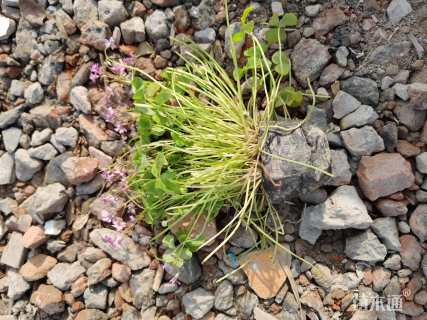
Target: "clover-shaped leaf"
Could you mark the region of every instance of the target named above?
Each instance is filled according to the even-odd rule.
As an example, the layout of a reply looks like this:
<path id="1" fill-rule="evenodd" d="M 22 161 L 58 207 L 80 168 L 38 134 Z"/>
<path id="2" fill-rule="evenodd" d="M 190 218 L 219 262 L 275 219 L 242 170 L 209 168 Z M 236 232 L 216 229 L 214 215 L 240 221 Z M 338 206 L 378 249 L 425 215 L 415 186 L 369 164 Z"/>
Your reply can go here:
<path id="1" fill-rule="evenodd" d="M 290 71 L 290 61 L 288 55 L 284 52 L 280 50 L 279 50 L 274 53 L 272 57 L 272 61 L 275 65 L 274 69 L 278 74 L 282 76 L 286 76 Z"/>
<path id="2" fill-rule="evenodd" d="M 279 24 L 279 26 L 282 27 L 294 27 L 297 25 L 298 21 L 298 17 L 293 13 L 287 13 L 280 19 Z"/>

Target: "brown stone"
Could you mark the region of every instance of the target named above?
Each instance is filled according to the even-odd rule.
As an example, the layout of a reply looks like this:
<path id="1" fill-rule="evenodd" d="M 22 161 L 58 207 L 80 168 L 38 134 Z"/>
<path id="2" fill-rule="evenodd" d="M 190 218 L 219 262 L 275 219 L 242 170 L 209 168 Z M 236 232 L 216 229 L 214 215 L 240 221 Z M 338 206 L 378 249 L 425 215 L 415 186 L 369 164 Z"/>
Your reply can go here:
<path id="1" fill-rule="evenodd" d="M 171 227 L 172 233 L 176 234 L 180 230 L 186 231 L 191 229 L 191 238 L 195 238 L 200 235 L 202 236 L 205 241 L 210 239 L 217 234 L 217 230 L 216 225 L 214 220 L 207 222 L 207 219 L 205 215 L 199 216 L 194 222 L 194 216 L 189 214 L 176 224 Z M 213 242 L 212 240 L 208 245 L 212 244 Z"/>
<path id="2" fill-rule="evenodd" d="M 418 147 L 405 140 L 399 140 L 397 146 L 397 150 L 400 154 L 406 158 L 413 157 L 417 155 L 421 152 L 421 149 Z"/>
<path id="3" fill-rule="evenodd" d="M 411 301 L 404 301 L 402 305 L 402 309 L 401 313 L 412 317 L 416 317 L 422 315 L 424 311 L 423 307 Z"/>
<path id="4" fill-rule="evenodd" d="M 51 285 L 47 285 L 41 284 L 37 290 L 32 293 L 31 297 L 30 302 L 35 305 L 47 314 L 52 315 L 64 311 L 64 306 L 63 295 L 61 291 Z"/>
<path id="5" fill-rule="evenodd" d="M 406 288 L 405 295 L 405 299 L 409 301 L 413 301 L 416 294 L 423 286 L 426 280 L 424 278 L 420 273 L 415 273 L 411 280 L 407 283 Z"/>
<path id="6" fill-rule="evenodd" d="M 342 24 L 347 20 L 346 16 L 343 11 L 338 8 L 332 8 L 323 11 L 313 22 L 313 27 L 315 31 L 317 36 L 322 36 L 326 34 L 334 28 Z"/>
<path id="7" fill-rule="evenodd" d="M 71 285 L 71 293 L 74 297 L 78 297 L 82 295 L 88 286 L 88 278 L 84 276 L 83 276 L 79 278 Z"/>
<path id="8" fill-rule="evenodd" d="M 50 269 L 52 269 L 56 264 L 58 260 L 53 257 L 42 254 L 31 257 L 20 269 L 19 273 L 23 276 L 26 281 L 34 281 L 39 280 L 45 277 Z"/>
<path id="9" fill-rule="evenodd" d="M 74 319 L 75 320 L 106 320 L 110 318 L 103 312 L 99 310 L 95 309 L 85 309 L 81 311 L 80 311 Z"/>
<path id="10" fill-rule="evenodd" d="M 131 275 L 131 269 L 127 266 L 123 264 L 119 263 L 114 263 L 112 266 L 112 277 L 116 280 L 123 283 L 128 281 Z"/>
<path id="11" fill-rule="evenodd" d="M 375 205 L 380 212 L 381 212 L 383 216 L 390 217 L 405 215 L 408 211 L 407 206 L 407 201 L 404 200 L 398 201 L 387 199 L 381 199 L 377 201 L 376 200 Z"/>
<path id="12" fill-rule="evenodd" d="M 31 226 L 25 233 L 22 240 L 25 248 L 34 249 L 38 247 L 47 241 L 48 237 L 45 235 L 44 230 L 42 227 L 38 226 Z"/>
<path id="13" fill-rule="evenodd" d="M 95 284 L 105 279 L 111 275 L 111 267 L 112 263 L 111 259 L 107 258 L 102 258 L 104 259 L 99 260 L 90 267 L 87 271 L 88 281 L 88 285 L 90 286 Z"/>
<path id="14" fill-rule="evenodd" d="M 415 237 L 411 235 L 404 235 L 400 237 L 401 246 L 400 253 L 402 260 L 403 265 L 408 267 L 414 271 L 418 270 L 420 264 L 422 252 L 422 248 Z"/>
<path id="15" fill-rule="evenodd" d="M 91 117 L 83 115 L 80 115 L 78 119 L 79 121 L 80 129 L 81 129 L 89 144 L 90 145 L 97 147 L 102 141 L 106 141 L 109 140 L 109 137 L 105 131 L 99 127 Z"/>
<path id="16" fill-rule="evenodd" d="M 97 171 L 98 166 L 99 162 L 97 159 L 88 157 L 70 157 L 61 164 L 60 166 L 70 184 L 76 185 L 87 182 L 93 179 Z"/>
<path id="17" fill-rule="evenodd" d="M 412 213 L 410 217 L 409 222 L 412 232 L 419 238 L 421 242 L 427 241 L 427 204 L 421 204 L 416 207 L 416 208 Z"/>
<path id="18" fill-rule="evenodd" d="M 415 178 L 410 163 L 397 153 L 382 153 L 372 156 L 362 157 L 357 172 L 359 184 L 364 194 L 369 200 L 373 201 L 381 197 L 387 196 L 410 187 L 414 184 Z"/>
<path id="19" fill-rule="evenodd" d="M 71 89 L 72 75 L 73 74 L 69 71 L 65 71 L 67 72 L 63 72 L 58 76 L 57 80 L 56 89 L 56 93 L 59 101 L 63 102 L 67 102 L 69 97 L 69 93 Z"/>
<path id="20" fill-rule="evenodd" d="M 282 286 L 287 278 L 284 267 L 290 267 L 291 255 L 286 251 L 278 247 L 276 253 L 274 248 L 253 251 L 239 259 L 240 264 L 248 277 L 249 285 L 260 298 L 265 299 L 269 299 L 276 296 Z"/>

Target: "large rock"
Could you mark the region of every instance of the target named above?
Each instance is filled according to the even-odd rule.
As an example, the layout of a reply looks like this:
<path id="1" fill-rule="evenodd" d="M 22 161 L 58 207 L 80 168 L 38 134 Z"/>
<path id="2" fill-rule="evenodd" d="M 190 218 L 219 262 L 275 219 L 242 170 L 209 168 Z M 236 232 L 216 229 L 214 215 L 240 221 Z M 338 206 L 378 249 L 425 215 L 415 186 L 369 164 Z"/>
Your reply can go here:
<path id="1" fill-rule="evenodd" d="M 15 153 L 15 172 L 17 180 L 26 181 L 31 180 L 35 173 L 36 173 L 42 169 L 43 165 L 41 161 L 31 158 L 28 151 L 24 149 L 18 149 Z"/>
<path id="2" fill-rule="evenodd" d="M 156 41 L 160 39 L 164 38 L 168 39 L 169 37 L 170 29 L 168 23 L 167 18 L 164 12 L 160 10 L 155 10 L 152 14 L 147 17 L 145 24 L 145 28 L 148 36 L 152 41 Z"/>
<path id="3" fill-rule="evenodd" d="M 295 47 L 291 56 L 292 61 L 292 65 L 294 73 L 297 79 L 303 86 L 307 87 L 307 80 L 312 81 L 316 80 L 320 75 L 323 69 L 327 64 L 331 58 L 327 47 L 323 45 L 318 41 L 314 39 L 302 39 Z"/>
<path id="4" fill-rule="evenodd" d="M 14 152 L 18 146 L 21 137 L 22 131 L 21 129 L 14 127 L 12 127 L 2 131 L 2 135 L 3 143 L 7 152 L 11 153 Z"/>
<path id="5" fill-rule="evenodd" d="M 19 273 L 23 276 L 26 281 L 36 281 L 41 279 L 45 277 L 50 270 L 56 265 L 57 261 L 58 260 L 53 257 L 42 254 L 38 254 L 29 259 L 25 264 L 20 267 Z"/>
<path id="6" fill-rule="evenodd" d="M 321 172 L 328 171 L 331 160 L 327 138 L 323 131 L 314 126 L 308 127 L 304 126 L 297 129 L 285 132 L 284 130 L 270 128 L 263 152 L 262 159 L 264 174 L 264 185 L 270 197 L 274 203 L 280 203 L 293 197 L 297 197 L 301 194 L 307 194 L 312 191 L 317 189 L 328 180 L 328 176 Z M 288 121 L 290 122 L 282 122 L 272 123 L 272 125 L 277 125 L 286 128 L 294 128 L 299 122 Z"/>
<path id="7" fill-rule="evenodd" d="M 148 266 L 151 261 L 149 257 L 145 251 L 139 248 L 132 239 L 121 233 L 107 228 L 93 230 L 90 234 L 90 238 L 93 243 L 107 253 L 112 257 L 117 260 L 123 263 L 128 265 L 132 270 L 139 270 Z M 106 238 L 117 239 L 117 248 L 107 241 L 105 241 Z"/>
<path id="8" fill-rule="evenodd" d="M 354 76 L 341 82 L 341 89 L 346 92 L 358 99 L 362 103 L 367 105 L 376 106 L 379 101 L 379 91 L 376 82 L 371 79 L 367 78 L 357 77 L 359 76 Z"/>
<path id="9" fill-rule="evenodd" d="M 72 88 L 70 92 L 70 102 L 73 107 L 77 110 L 87 114 L 91 112 L 91 102 L 90 102 L 88 94 L 89 94 L 88 89 L 82 86 L 77 86 L 73 88 Z"/>
<path id="10" fill-rule="evenodd" d="M 378 119 L 378 115 L 373 108 L 367 105 L 361 105 L 358 109 L 342 118 L 340 124 L 341 129 L 347 129 L 353 127 L 361 127 L 368 124 L 372 124 Z"/>
<path id="11" fill-rule="evenodd" d="M 361 128 L 352 128 L 348 130 L 341 131 L 341 135 L 343 143 L 346 148 L 352 155 L 357 156 L 367 156 L 377 152 L 384 151 L 385 148 L 383 139 L 378 134 L 373 127 L 369 126 L 365 126 Z"/>
<path id="12" fill-rule="evenodd" d="M 59 263 L 54 266 L 47 274 L 48 279 L 54 286 L 63 291 L 69 290 L 74 281 L 78 279 L 85 271 L 85 268 L 80 265 L 80 262 L 77 261 L 73 263 Z"/>
<path id="13" fill-rule="evenodd" d="M 401 191 L 413 185 L 415 178 L 410 163 L 397 153 L 382 153 L 368 157 L 362 157 L 357 172 L 359 184 L 364 194 L 369 200 L 373 201 L 381 197 L 387 196 L 399 191 Z"/>
<path id="14" fill-rule="evenodd" d="M 392 0 L 389 5 L 387 9 L 387 15 L 389 19 L 392 24 L 397 24 L 407 15 L 412 12 L 412 8 L 410 4 L 407 0 Z"/>
<path id="15" fill-rule="evenodd" d="M 49 185 L 40 187 L 37 189 L 35 193 L 22 203 L 20 207 L 24 209 L 29 214 L 37 221 L 41 224 L 46 220 L 53 217 L 57 213 L 62 211 L 64 207 L 68 200 L 68 196 L 65 192 L 65 187 L 59 183 L 54 183 Z"/>
<path id="16" fill-rule="evenodd" d="M 36 291 L 33 292 L 31 296 L 30 302 L 49 315 L 52 315 L 63 312 L 65 308 L 63 296 L 62 292 L 51 285 L 47 285 L 41 284 Z"/>
<path id="17" fill-rule="evenodd" d="M 388 250 L 395 251 L 400 251 L 400 247 L 399 234 L 396 222 L 393 217 L 384 217 L 375 219 L 371 227 L 375 233 L 381 240 L 387 248 Z"/>
<path id="18" fill-rule="evenodd" d="M 376 262 L 383 261 L 387 254 L 387 250 L 385 246 L 380 242 L 376 236 L 371 230 L 368 230 L 355 236 L 346 239 L 346 243 L 345 254 L 350 258 L 354 260 L 363 261 L 370 263 L 374 263 Z"/>
<path id="19" fill-rule="evenodd" d="M 94 178 L 99 162 L 97 159 L 88 157 L 70 157 L 63 162 L 60 166 L 65 175 L 65 176 L 70 184 L 77 185 L 83 183 L 88 182 Z"/>
<path id="20" fill-rule="evenodd" d="M 323 203 L 318 205 L 305 208 L 302 216 L 302 220 L 300 225 L 299 234 L 301 238 L 313 244 L 315 243 L 320 235 L 322 230 L 347 229 L 347 228 L 366 229 L 372 224 L 372 220 L 369 215 L 366 207 L 362 200 L 360 199 L 356 190 L 353 186 L 342 186 L 337 188 L 335 192 Z"/>
<path id="21" fill-rule="evenodd" d="M 420 130 L 423 126 L 425 122 L 426 116 L 426 110 L 416 110 L 414 107 L 407 103 L 400 104 L 395 107 L 394 112 L 401 124 L 405 125 L 408 129 L 412 131 L 416 131 Z"/>
<path id="22" fill-rule="evenodd" d="M 185 313 L 189 315 L 194 319 L 200 319 L 210 311 L 214 305 L 215 296 L 203 288 L 199 288 L 195 290 L 187 293 L 182 297 L 182 303 L 185 309 Z"/>
<path id="23" fill-rule="evenodd" d="M 18 299 L 24 295 L 24 293 L 30 289 L 30 285 L 29 284 L 20 274 L 13 270 L 11 268 L 7 273 L 8 289 L 7 296 L 13 301 Z"/>
<path id="24" fill-rule="evenodd" d="M 134 17 L 120 24 L 121 32 L 122 32 L 123 40 L 128 44 L 139 43 L 145 40 L 145 28 L 144 23 L 141 17 Z"/>
<path id="25" fill-rule="evenodd" d="M 86 23 L 92 21 L 98 20 L 98 11 L 97 4 L 95 0 L 75 0 L 73 4 L 74 17 L 73 19 L 77 24 L 80 28 Z"/>
<path id="26" fill-rule="evenodd" d="M 416 239 L 413 235 L 404 235 L 400 237 L 401 248 L 400 253 L 402 260 L 402 264 L 407 267 L 414 271 L 417 271 L 420 265 L 423 249 Z"/>
<path id="27" fill-rule="evenodd" d="M 427 241 L 427 204 L 421 204 L 416 207 L 416 208 L 412 213 L 409 220 L 409 223 L 411 227 L 412 232 L 419 238 L 421 242 L 423 242 Z"/>

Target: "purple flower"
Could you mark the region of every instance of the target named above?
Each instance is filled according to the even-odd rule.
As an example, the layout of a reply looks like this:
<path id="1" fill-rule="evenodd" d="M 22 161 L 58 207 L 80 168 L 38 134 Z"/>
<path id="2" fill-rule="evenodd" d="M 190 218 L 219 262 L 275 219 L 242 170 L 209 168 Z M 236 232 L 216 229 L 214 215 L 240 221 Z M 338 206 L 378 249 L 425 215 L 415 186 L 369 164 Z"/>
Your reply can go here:
<path id="1" fill-rule="evenodd" d="M 114 37 L 110 37 L 110 38 L 105 40 L 105 45 L 107 49 L 110 48 L 113 50 L 117 48 L 117 47 L 113 38 Z"/>
<path id="2" fill-rule="evenodd" d="M 96 82 L 96 80 L 100 77 L 102 73 L 101 66 L 97 63 L 93 63 L 91 66 L 90 71 L 90 75 L 89 77 L 92 82 Z"/>
<path id="3" fill-rule="evenodd" d="M 126 68 L 125 67 L 121 65 L 116 64 L 111 67 L 111 71 L 117 74 L 124 74 L 126 72 Z"/>
<path id="4" fill-rule="evenodd" d="M 106 182 L 110 183 L 110 184 L 114 182 L 114 174 L 113 174 L 110 172 L 105 170 L 101 172 L 101 176 L 106 180 Z M 105 201 L 107 201 L 106 199 Z"/>
<path id="5" fill-rule="evenodd" d="M 111 213 L 106 210 L 102 210 L 100 214 L 100 219 L 104 222 L 111 223 L 113 221 L 113 217 Z"/>
<path id="6" fill-rule="evenodd" d="M 108 204 L 115 205 L 117 201 L 117 198 L 114 196 L 110 194 L 104 194 L 101 196 L 101 200 L 105 203 Z M 115 176 L 111 173 L 109 173 L 110 175 L 114 177 Z M 106 172 L 105 170 L 104 172 Z"/>
<path id="7" fill-rule="evenodd" d="M 178 278 L 179 276 L 179 272 L 169 280 L 169 283 L 174 284 L 178 284 L 180 283 Z"/>
<path id="8" fill-rule="evenodd" d="M 116 248 L 118 248 L 120 245 L 123 239 L 119 236 L 116 236 L 106 235 L 102 237 L 102 240 L 106 243 L 108 243 L 111 247 Z"/>
<path id="9" fill-rule="evenodd" d="M 111 123 L 114 122 L 115 119 L 117 115 L 116 111 L 110 106 L 106 108 L 108 109 L 107 110 L 105 115 L 105 119 L 106 121 Z"/>
<path id="10" fill-rule="evenodd" d="M 135 57 L 134 56 L 130 56 L 128 57 L 127 57 L 123 59 L 123 63 L 127 65 L 133 65 L 135 61 Z"/>
<path id="11" fill-rule="evenodd" d="M 118 123 L 119 124 L 116 124 L 114 129 L 117 133 L 122 134 L 126 134 L 127 130 L 122 124 Z"/>
<path id="12" fill-rule="evenodd" d="M 114 216 L 112 223 L 112 224 L 116 231 L 121 231 L 125 229 L 127 225 L 126 224 L 121 218 L 115 217 Z"/>

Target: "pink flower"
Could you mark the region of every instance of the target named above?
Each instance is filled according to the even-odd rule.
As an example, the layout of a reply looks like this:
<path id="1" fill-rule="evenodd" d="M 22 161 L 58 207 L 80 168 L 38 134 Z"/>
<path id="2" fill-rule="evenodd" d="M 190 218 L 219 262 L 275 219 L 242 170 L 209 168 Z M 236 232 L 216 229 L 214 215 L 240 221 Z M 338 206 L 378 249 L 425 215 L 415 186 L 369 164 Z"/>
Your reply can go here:
<path id="1" fill-rule="evenodd" d="M 105 119 L 106 121 L 111 123 L 114 122 L 115 119 L 117 115 L 116 111 L 115 111 L 110 105 L 107 109 L 105 116 Z"/>
<path id="2" fill-rule="evenodd" d="M 101 174 L 101 176 L 105 179 L 107 183 L 111 183 L 110 184 L 114 182 L 114 174 L 110 173 L 112 172 L 106 171 L 102 171 Z"/>
<path id="3" fill-rule="evenodd" d="M 133 65 L 135 61 L 135 57 L 134 56 L 130 56 L 128 57 L 127 57 L 123 59 L 123 63 L 127 65 Z"/>
<path id="4" fill-rule="evenodd" d="M 119 124 L 116 124 L 114 129 L 117 133 L 122 134 L 126 134 L 127 130 L 122 124 L 118 123 Z"/>
<path id="5" fill-rule="evenodd" d="M 96 82 L 96 80 L 100 77 L 102 73 L 101 66 L 97 63 L 93 63 L 91 66 L 90 71 L 90 75 L 89 77 L 92 82 Z"/>
<path id="6" fill-rule="evenodd" d="M 121 218 L 116 217 L 114 218 L 113 219 L 112 224 L 116 231 L 121 231 L 125 229 L 127 225 L 126 224 Z"/>
<path id="7" fill-rule="evenodd" d="M 114 236 L 106 235 L 102 237 L 102 240 L 106 243 L 108 243 L 111 247 L 116 248 L 118 248 L 120 245 L 123 239 L 119 236 Z"/>
<path id="8" fill-rule="evenodd" d="M 178 278 L 179 276 L 179 272 L 169 280 L 169 283 L 174 284 L 178 284 L 180 283 Z"/>
<path id="9" fill-rule="evenodd" d="M 100 219 L 104 222 L 111 223 L 113 221 L 113 217 L 111 213 L 106 210 L 102 210 L 100 215 Z"/>
<path id="10" fill-rule="evenodd" d="M 107 49 L 110 48 L 113 50 L 117 48 L 117 47 L 113 38 L 114 37 L 110 37 L 110 38 L 105 40 L 105 45 Z"/>
<path id="11" fill-rule="evenodd" d="M 117 201 L 117 198 L 114 196 L 110 194 L 104 194 L 101 196 L 101 200 L 105 203 L 113 205 L 115 205 Z M 109 173 L 110 175 L 114 177 L 115 176 L 111 173 Z M 108 171 L 105 171 L 102 173 L 106 172 Z"/>
<path id="12" fill-rule="evenodd" d="M 116 64 L 111 67 L 111 71 L 117 74 L 124 74 L 126 72 L 126 68 L 125 67 L 121 65 Z"/>

